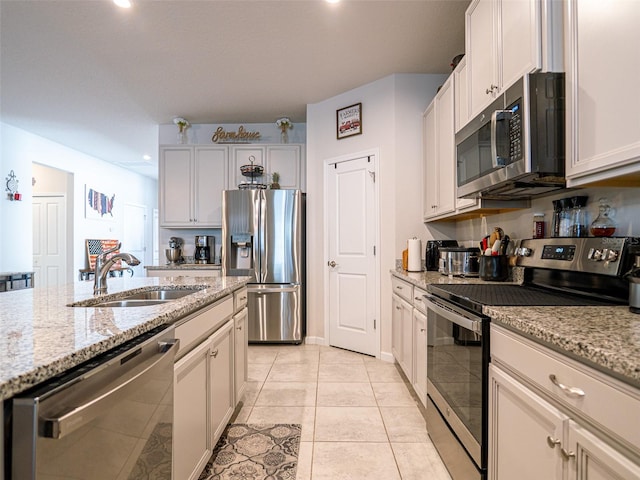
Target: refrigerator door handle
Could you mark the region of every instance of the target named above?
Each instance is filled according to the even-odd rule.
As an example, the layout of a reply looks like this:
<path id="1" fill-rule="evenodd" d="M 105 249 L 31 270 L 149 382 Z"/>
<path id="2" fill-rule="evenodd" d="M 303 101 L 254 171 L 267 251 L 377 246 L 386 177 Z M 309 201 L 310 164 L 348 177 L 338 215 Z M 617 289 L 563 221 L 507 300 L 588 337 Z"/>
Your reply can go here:
<path id="1" fill-rule="evenodd" d="M 288 286 L 279 287 L 275 286 L 271 287 L 265 287 L 261 286 L 257 288 L 251 288 L 251 286 L 248 286 L 248 293 L 251 293 L 259 295 L 269 293 L 286 293 L 295 292 L 299 290 L 300 286 L 298 285 L 286 285 Z"/>

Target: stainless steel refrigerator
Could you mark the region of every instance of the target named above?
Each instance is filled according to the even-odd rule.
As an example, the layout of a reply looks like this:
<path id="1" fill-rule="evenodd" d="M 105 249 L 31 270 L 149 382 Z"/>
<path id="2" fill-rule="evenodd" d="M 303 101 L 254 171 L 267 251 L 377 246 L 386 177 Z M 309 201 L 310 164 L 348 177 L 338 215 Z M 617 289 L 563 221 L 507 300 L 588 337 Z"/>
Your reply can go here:
<path id="1" fill-rule="evenodd" d="M 223 228 L 222 235 L 223 275 L 237 276 L 244 275 L 253 277 L 248 286 L 248 334 L 250 343 L 301 343 L 306 332 L 305 311 L 305 224 L 304 220 L 305 196 L 298 190 L 274 190 L 257 189 L 253 190 L 227 190 L 223 192 Z"/>

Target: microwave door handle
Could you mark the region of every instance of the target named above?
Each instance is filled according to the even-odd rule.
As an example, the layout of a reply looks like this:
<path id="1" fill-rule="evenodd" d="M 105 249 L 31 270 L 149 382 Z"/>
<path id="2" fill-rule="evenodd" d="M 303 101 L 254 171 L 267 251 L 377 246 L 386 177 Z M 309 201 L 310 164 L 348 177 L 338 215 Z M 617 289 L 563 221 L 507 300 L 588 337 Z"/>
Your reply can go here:
<path id="1" fill-rule="evenodd" d="M 499 121 L 509 120 L 513 113 L 509 110 L 497 110 L 492 113 L 491 118 L 491 149 L 492 165 L 494 168 L 505 167 L 504 159 L 498 157 L 497 140 L 497 125 Z"/>

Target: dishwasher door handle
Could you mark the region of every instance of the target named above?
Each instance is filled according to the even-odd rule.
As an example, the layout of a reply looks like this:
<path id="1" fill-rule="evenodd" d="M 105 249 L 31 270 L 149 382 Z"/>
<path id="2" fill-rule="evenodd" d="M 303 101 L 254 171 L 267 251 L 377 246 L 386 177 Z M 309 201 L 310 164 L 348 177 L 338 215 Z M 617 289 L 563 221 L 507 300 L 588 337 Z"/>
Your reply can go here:
<path id="1" fill-rule="evenodd" d="M 60 439 L 88 423 L 100 415 L 123 398 L 137 387 L 137 383 L 155 370 L 164 368 L 169 361 L 172 366 L 180 342 L 178 338 L 167 341 L 159 341 L 157 353 L 137 367 L 140 371 L 123 381 L 115 381 L 108 387 L 106 392 L 86 400 L 80 405 L 65 413 L 54 418 L 41 418 L 40 422 L 42 427 L 40 435 L 46 438 Z"/>

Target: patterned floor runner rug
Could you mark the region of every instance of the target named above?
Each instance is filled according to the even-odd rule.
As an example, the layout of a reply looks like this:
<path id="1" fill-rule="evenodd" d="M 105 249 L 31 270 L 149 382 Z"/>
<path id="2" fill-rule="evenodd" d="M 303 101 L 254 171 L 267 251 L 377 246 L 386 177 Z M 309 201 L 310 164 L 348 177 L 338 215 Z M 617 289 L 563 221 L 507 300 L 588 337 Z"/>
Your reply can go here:
<path id="1" fill-rule="evenodd" d="M 200 476 L 198 480 L 229 480 L 233 479 L 254 480 L 295 480 L 301 430 L 301 424 L 273 424 L 267 425 L 245 424 L 229 424 L 225 430 L 216 446 L 209 462 Z"/>

